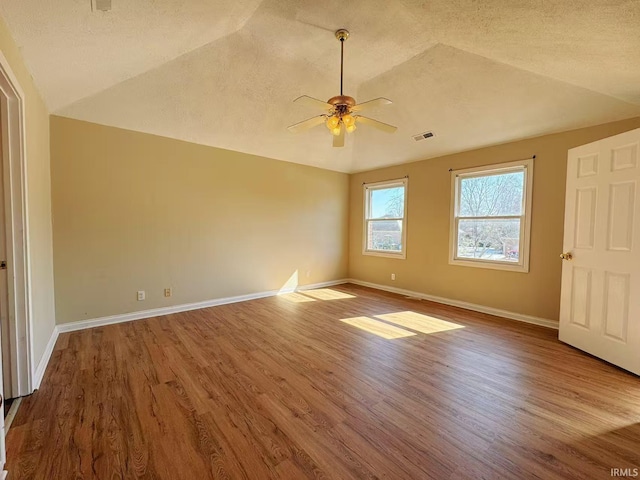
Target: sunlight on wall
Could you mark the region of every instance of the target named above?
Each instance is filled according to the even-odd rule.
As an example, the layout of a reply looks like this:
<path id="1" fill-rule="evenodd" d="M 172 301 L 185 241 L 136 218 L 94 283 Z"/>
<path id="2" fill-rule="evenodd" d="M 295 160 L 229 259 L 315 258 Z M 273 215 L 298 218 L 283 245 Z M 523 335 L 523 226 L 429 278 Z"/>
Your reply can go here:
<path id="1" fill-rule="evenodd" d="M 356 296 L 328 288 L 323 289 L 307 290 L 303 292 L 305 296 L 306 295 L 319 300 L 336 300 L 343 299 L 356 298 Z"/>
<path id="2" fill-rule="evenodd" d="M 429 334 L 465 328 L 464 326 L 422 314 L 410 311 L 406 311 L 374 316 L 376 318 L 398 325 L 402 326 L 421 333 Z"/>
<path id="3" fill-rule="evenodd" d="M 371 318 L 362 316 L 363 317 L 357 317 L 341 319 L 340 321 L 387 339 L 394 339 L 417 335 L 416 333 L 393 326 L 381 321 L 375 320 Z"/>
<path id="4" fill-rule="evenodd" d="M 282 293 L 288 293 L 295 292 L 298 287 L 298 270 L 294 271 L 288 279 L 282 286 L 278 292 L 278 296 Z"/>

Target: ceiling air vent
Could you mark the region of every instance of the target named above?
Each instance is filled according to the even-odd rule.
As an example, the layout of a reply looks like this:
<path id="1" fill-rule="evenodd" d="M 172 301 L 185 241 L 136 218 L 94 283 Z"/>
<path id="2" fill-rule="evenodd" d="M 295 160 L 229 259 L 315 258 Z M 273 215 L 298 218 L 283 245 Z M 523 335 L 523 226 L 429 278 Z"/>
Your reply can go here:
<path id="1" fill-rule="evenodd" d="M 110 11 L 111 9 L 111 0 L 91 0 L 92 6 L 92 11 Z"/>
<path id="2" fill-rule="evenodd" d="M 413 138 L 416 142 L 424 140 L 430 138 L 434 136 L 433 132 L 428 131 L 430 132 L 425 132 L 420 134 L 414 135 Z"/>

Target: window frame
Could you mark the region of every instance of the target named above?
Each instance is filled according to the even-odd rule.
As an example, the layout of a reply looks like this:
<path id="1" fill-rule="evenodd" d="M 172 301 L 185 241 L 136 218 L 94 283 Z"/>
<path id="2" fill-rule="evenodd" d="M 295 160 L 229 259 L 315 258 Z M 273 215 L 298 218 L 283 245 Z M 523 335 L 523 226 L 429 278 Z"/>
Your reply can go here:
<path id="1" fill-rule="evenodd" d="M 406 259 L 406 255 L 407 245 L 406 246 L 407 232 L 408 194 L 408 177 L 404 177 L 399 179 L 363 184 L 363 241 L 362 254 L 365 255 L 391 258 L 402 259 Z M 390 188 L 400 187 L 404 187 L 404 208 L 403 217 L 384 219 L 369 219 L 370 201 L 370 192 Z M 400 252 L 396 252 L 385 250 L 373 250 L 368 248 L 368 226 L 371 221 L 389 221 L 392 220 L 402 220 L 402 230 L 401 235 L 402 249 Z"/>
<path id="2" fill-rule="evenodd" d="M 515 161 L 451 171 L 451 199 L 449 264 L 453 265 L 527 273 L 529 272 L 531 219 L 533 188 L 533 159 Z M 522 215 L 483 217 L 462 217 L 458 216 L 461 195 L 460 180 L 467 178 L 474 178 L 501 174 L 524 170 L 523 201 Z M 496 260 L 476 259 L 457 256 L 459 220 L 488 219 L 509 219 L 512 218 L 520 218 L 520 232 L 519 259 L 518 263 Z"/>

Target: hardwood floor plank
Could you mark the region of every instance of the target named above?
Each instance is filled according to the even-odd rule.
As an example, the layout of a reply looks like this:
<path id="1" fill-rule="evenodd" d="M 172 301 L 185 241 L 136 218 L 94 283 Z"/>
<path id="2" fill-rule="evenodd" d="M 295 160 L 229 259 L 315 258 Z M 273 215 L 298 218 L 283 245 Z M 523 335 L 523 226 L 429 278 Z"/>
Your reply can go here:
<path id="1" fill-rule="evenodd" d="M 612 468 L 640 468 L 640 379 L 557 341 L 557 331 L 351 285 L 221 306 L 59 335 L 40 390 L 24 399 L 6 439 L 10 479 L 302 479 L 357 479 L 366 478 L 458 480 L 463 479 L 609 479 Z M 416 333 L 405 338 L 385 339 L 339 320 L 362 316 Z M 448 326 L 444 321 L 464 327 L 430 333 Z"/>

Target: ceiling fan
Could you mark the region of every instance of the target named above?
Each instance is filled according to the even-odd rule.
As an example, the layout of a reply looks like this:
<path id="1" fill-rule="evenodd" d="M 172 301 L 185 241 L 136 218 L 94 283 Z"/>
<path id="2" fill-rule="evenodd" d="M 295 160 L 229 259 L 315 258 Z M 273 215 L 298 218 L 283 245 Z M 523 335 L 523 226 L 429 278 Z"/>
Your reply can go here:
<path id="1" fill-rule="evenodd" d="M 343 28 L 335 32 L 336 37 L 341 43 L 340 95 L 331 98 L 325 102 L 309 96 L 302 96 L 294 100 L 295 103 L 319 109 L 327 112 L 287 127 L 290 132 L 297 133 L 314 127 L 324 123 L 333 135 L 333 147 L 343 147 L 345 140 L 345 131 L 351 133 L 356 129 L 356 123 L 368 125 L 388 133 L 396 132 L 397 127 L 360 115 L 359 112 L 379 106 L 391 104 L 392 102 L 385 98 L 379 98 L 358 104 L 353 97 L 343 95 L 344 42 L 349 38 L 349 32 Z"/>

